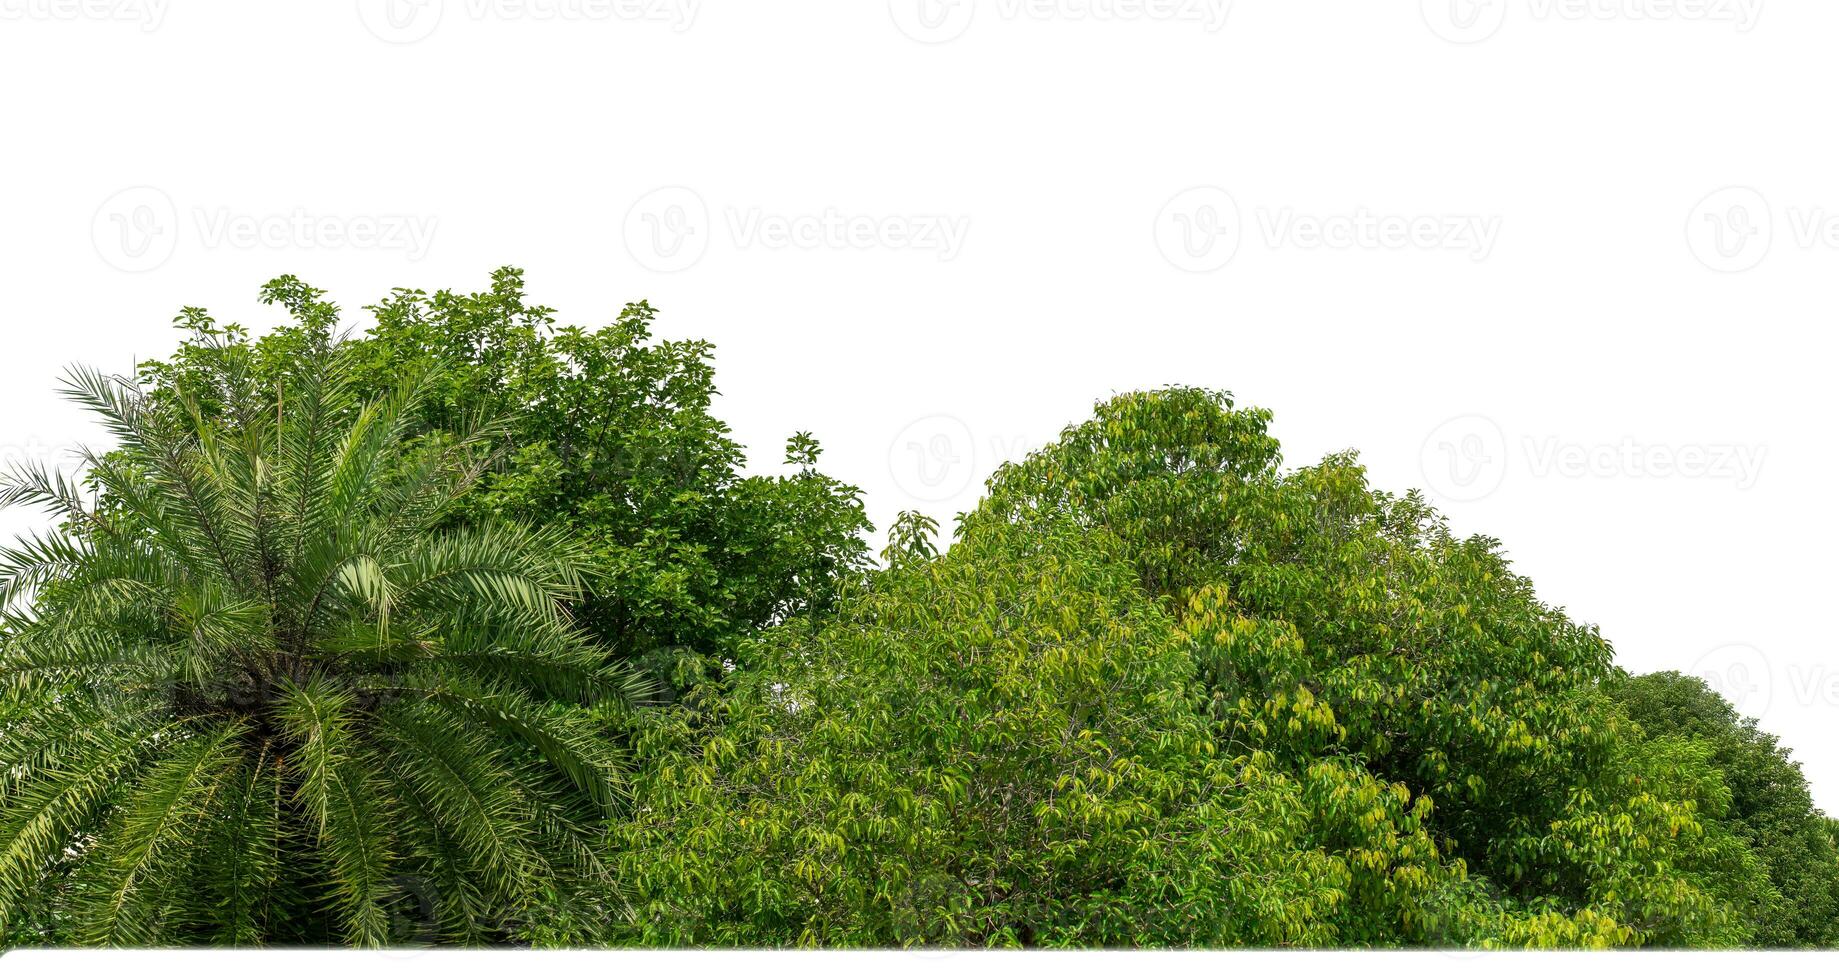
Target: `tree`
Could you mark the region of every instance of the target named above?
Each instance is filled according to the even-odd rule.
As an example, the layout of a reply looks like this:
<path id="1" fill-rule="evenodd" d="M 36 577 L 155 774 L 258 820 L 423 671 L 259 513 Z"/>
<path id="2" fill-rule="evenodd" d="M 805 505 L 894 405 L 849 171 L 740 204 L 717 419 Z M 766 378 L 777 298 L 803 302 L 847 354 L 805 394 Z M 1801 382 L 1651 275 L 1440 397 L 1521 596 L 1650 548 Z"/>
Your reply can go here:
<path id="1" fill-rule="evenodd" d="M 643 945 L 1334 946 L 1462 945 L 1607 947 L 1641 942 L 1648 934 L 1613 914 L 1638 905 L 1581 906 L 1519 900 L 1477 876 L 1439 841 L 1433 801 L 1402 782 L 1377 777 L 1349 748 L 1337 711 L 1302 682 L 1222 713 L 1215 682 L 1220 645 L 1236 645 L 1250 669 L 1261 648 L 1294 646 L 1294 630 L 1230 615 L 1204 591 L 1174 612 L 1146 592 L 1126 547 L 1103 528 L 1063 518 L 975 524 L 942 556 L 931 548 L 924 519 L 903 514 L 887 567 L 824 624 L 788 624 L 759 637 L 744 669 L 687 707 L 648 716 L 632 818 L 618 829 L 620 873 L 637 915 L 619 940 Z M 1580 823 L 1574 837 L 1604 847 L 1619 833 Z M 1647 882 L 1629 860 L 1616 883 L 1640 892 Z"/>
<path id="2" fill-rule="evenodd" d="M 1414 899 L 1457 884 L 1421 825 L 1429 804 L 1330 758 L 1294 776 L 1265 755 L 1223 759 L 1193 696 L 1193 664 L 1173 621 L 1136 586 L 1131 569 L 1090 548 L 1079 528 L 998 529 L 931 558 L 921 521 L 908 519 L 899 560 L 825 624 L 788 624 L 761 637 L 712 710 L 661 713 L 643 740 L 633 819 L 619 829 L 619 869 L 637 913 L 626 941 L 646 944 L 882 946 L 903 945 L 1173 946 L 1395 944 L 1428 935 Z"/>
<path id="3" fill-rule="evenodd" d="M 429 361 L 452 366 L 439 395 L 427 404 L 425 424 L 438 431 L 480 414 L 508 419 L 505 463 L 487 473 L 469 511 L 565 526 L 589 553 L 594 570 L 580 612 L 582 624 L 620 655 L 644 663 L 674 688 L 684 688 L 740 655 L 740 638 L 796 614 L 829 609 L 840 587 L 868 565 L 863 535 L 869 528 L 858 490 L 818 472 L 819 445 L 807 432 L 790 437 L 783 462 L 796 470 L 787 477 L 740 476 L 746 454 L 711 411 L 716 392 L 710 345 L 702 341 L 653 341 L 654 308 L 643 302 L 628 305 L 606 328 L 555 327 L 551 310 L 526 304 L 521 271 L 507 268 L 494 273 L 490 291 L 472 295 L 399 290 L 374 308 L 376 327 L 353 344 L 368 387 L 385 388 L 404 368 Z"/>
<path id="4" fill-rule="evenodd" d="M 656 311 L 644 302 L 631 304 L 600 330 L 556 325 L 552 310 L 525 302 L 522 271 L 503 267 L 480 294 L 400 289 L 373 307 L 375 326 L 338 344 L 350 366 L 349 384 L 366 400 L 392 392 L 402 378 L 439 365 L 413 415 L 412 433 L 458 432 L 489 418 L 504 421 L 493 443 L 500 451 L 472 491 L 454 507 L 453 520 L 505 519 L 565 529 L 588 561 L 577 621 L 618 659 L 644 666 L 673 693 L 733 662 L 742 636 L 801 612 L 825 610 L 868 563 L 862 534 L 869 529 L 858 490 L 818 471 L 819 443 L 803 431 L 787 440 L 787 476 L 741 476 L 746 455 L 711 409 L 716 391 L 709 343 L 651 339 Z M 216 409 L 228 355 L 242 361 L 269 388 L 303 352 L 324 341 L 339 321 L 339 310 L 317 289 L 285 275 L 263 286 L 262 299 L 288 309 L 295 321 L 253 341 L 241 326 L 216 324 L 203 310 L 187 309 L 178 322 L 192 337 L 171 360 L 146 364 L 142 378 L 155 402 L 183 381 L 208 415 Z"/>
<path id="5" fill-rule="evenodd" d="M 809 433 L 788 440 L 784 477 L 742 477 L 743 453 L 716 417 L 708 345 L 651 340 L 652 309 L 635 303 L 604 329 L 558 328 L 506 268 L 483 294 L 395 292 L 364 336 L 334 335 L 340 314 L 317 290 L 284 276 L 263 289 L 294 321 L 259 338 L 188 307 L 180 351 L 125 382 L 78 369 L 67 386 L 121 441 L 78 481 L 32 466 L 0 478 L 0 503 L 49 506 L 62 526 L 0 552 L 0 941 L 71 943 L 596 943 L 686 945 L 1705 947 L 1832 944 L 1839 903 L 1839 845 L 1787 753 L 1699 682 L 1673 675 L 1628 678 L 1597 631 L 1543 602 L 1492 538 L 1457 538 L 1421 496 L 1377 491 L 1351 452 L 1285 470 L 1268 413 L 1194 387 L 1119 395 L 1043 449 L 999 470 L 947 549 L 923 514 L 896 518 L 880 568 L 867 567 L 859 493 L 821 473 Z"/>
<path id="6" fill-rule="evenodd" d="M 110 945 L 513 941 L 605 915 L 612 883 L 596 842 L 622 793 L 624 760 L 595 713 L 644 692 L 573 624 L 565 605 L 581 596 L 588 560 L 564 533 L 507 522 L 456 524 L 451 518 L 490 463 L 485 429 L 414 438 L 439 373 L 410 373 L 384 398 L 359 400 L 344 357 L 316 320 L 279 367 L 234 337 L 203 337 L 192 361 L 153 393 L 82 368 L 71 372 L 66 393 L 100 416 L 120 447 L 87 460 L 96 495 L 44 468 L 19 467 L 0 484 L 0 503 L 49 506 L 63 525 L 0 553 L 0 919 L 51 924 L 36 941 Z"/>
<path id="7" fill-rule="evenodd" d="M 1271 752 L 1299 771 L 1324 757 L 1349 757 L 1375 777 L 1436 801 L 1428 821 L 1437 841 L 1516 909 L 1616 922 L 1622 941 L 1662 945 L 1737 944 L 1746 940 L 1768 884 L 1754 856 L 1709 821 L 1729 798 L 1715 771 L 1687 754 L 1645 756 L 1625 743 L 1634 730 L 1599 689 L 1611 676 L 1611 649 L 1597 634 L 1538 601 L 1529 582 L 1511 572 L 1495 540 L 1455 538 L 1421 498 L 1374 492 L 1349 454 L 1285 473 L 1264 410 L 1235 408 L 1229 396 L 1196 388 L 1119 395 L 1043 450 L 998 470 L 981 505 L 966 521 L 967 537 L 993 527 L 1071 524 L 1103 532 L 1146 591 L 1188 622 L 1197 670 L 1228 752 Z M 1313 706 L 1315 720 L 1289 718 L 1299 703 Z"/>
<path id="8" fill-rule="evenodd" d="M 1778 893 L 1758 917 L 1755 944 L 1773 947 L 1825 947 L 1839 943 L 1839 859 L 1827 819 L 1814 806 L 1802 770 L 1776 738 L 1758 728 L 1755 720 L 1744 717 L 1701 679 L 1670 671 L 1617 678 L 1609 689 L 1648 740 L 1684 740 L 1701 746 L 1729 789 L 1730 805 L 1722 821 L 1753 848 L 1768 870 L 1769 880 Z"/>

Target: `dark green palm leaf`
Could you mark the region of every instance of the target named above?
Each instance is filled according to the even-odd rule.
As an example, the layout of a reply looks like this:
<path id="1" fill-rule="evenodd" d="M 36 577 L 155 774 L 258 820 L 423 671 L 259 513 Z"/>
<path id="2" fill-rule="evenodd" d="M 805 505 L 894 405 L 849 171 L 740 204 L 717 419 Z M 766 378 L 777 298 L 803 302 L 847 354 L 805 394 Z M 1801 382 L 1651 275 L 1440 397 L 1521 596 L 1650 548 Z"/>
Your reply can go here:
<path id="1" fill-rule="evenodd" d="M 343 379 L 346 368 L 330 343 L 289 368 L 276 390 L 261 390 L 233 350 L 205 390 L 174 384 L 156 398 L 131 383 L 80 367 L 69 374 L 66 393 L 98 414 L 119 447 L 87 456 L 86 486 L 41 468 L 17 467 L 0 477 L 0 503 L 48 508 L 62 524 L 0 552 L 0 921 L 37 899 L 53 903 L 64 941 L 102 944 L 515 942 L 567 896 L 611 891 L 592 848 L 624 785 L 625 758 L 590 710 L 600 702 L 642 700 L 646 688 L 573 627 L 568 606 L 582 594 L 586 558 L 561 534 L 511 525 L 464 525 L 452 509 L 492 457 L 493 426 L 433 435 L 417 430 L 435 374 L 414 374 L 383 400 L 360 405 Z M 74 866 L 61 888 L 47 882 Z"/>

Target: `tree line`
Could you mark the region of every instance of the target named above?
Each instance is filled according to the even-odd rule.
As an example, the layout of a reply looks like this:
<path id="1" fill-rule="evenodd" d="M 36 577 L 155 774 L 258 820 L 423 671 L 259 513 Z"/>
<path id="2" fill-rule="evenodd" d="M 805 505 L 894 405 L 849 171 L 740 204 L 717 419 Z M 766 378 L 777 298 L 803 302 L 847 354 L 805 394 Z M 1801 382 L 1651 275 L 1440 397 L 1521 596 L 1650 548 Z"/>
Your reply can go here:
<path id="1" fill-rule="evenodd" d="M 1839 849 L 1790 754 L 1696 677 L 1627 674 L 1599 632 L 1541 601 L 1490 537 L 1457 538 L 1420 495 L 1375 489 L 1353 453 L 1285 468 L 1268 413 L 1214 390 L 1170 388 L 1111 397 L 1045 448 L 999 468 L 948 544 L 928 517 L 902 513 L 874 557 L 860 491 L 823 473 L 810 433 L 788 438 L 781 476 L 744 476 L 745 453 L 715 414 L 711 346 L 653 337 L 654 309 L 636 302 L 600 329 L 559 325 L 507 267 L 480 293 L 396 291 L 366 310 L 374 326 L 352 335 L 323 293 L 287 276 L 261 290 L 288 322 L 259 335 L 187 307 L 176 353 L 121 378 L 73 367 L 61 390 L 102 420 L 114 447 L 84 455 L 77 475 L 26 461 L 0 478 L 0 504 L 49 510 L 57 525 L 0 551 L 0 927 L 5 945 L 1000 946 L 1047 947 L 1818 947 L 1839 944 Z"/>

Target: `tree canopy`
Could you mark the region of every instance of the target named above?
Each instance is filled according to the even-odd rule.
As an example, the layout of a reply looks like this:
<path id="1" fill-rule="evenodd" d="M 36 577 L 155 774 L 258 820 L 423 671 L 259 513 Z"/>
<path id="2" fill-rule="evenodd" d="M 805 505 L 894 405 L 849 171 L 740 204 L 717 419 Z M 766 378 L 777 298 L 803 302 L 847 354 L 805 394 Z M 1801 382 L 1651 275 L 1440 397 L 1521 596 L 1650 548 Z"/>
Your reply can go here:
<path id="1" fill-rule="evenodd" d="M 746 456 L 719 419 L 709 345 L 652 338 L 655 310 L 632 303 L 604 328 L 559 327 L 507 268 L 480 294 L 400 290 L 368 309 L 375 325 L 350 334 L 321 292 L 285 276 L 262 290 L 292 321 L 261 336 L 187 308 L 179 351 L 123 380 L 75 368 L 65 390 L 102 417 L 118 445 L 88 456 L 80 479 L 28 465 L 0 480 L 0 503 L 48 507 L 61 525 L 0 552 L 0 934 L 8 944 L 386 944 L 818 946 L 1817 947 L 1839 942 L 1839 845 L 1788 753 L 1701 682 L 1675 674 L 1628 676 L 1599 632 L 1542 601 L 1493 538 L 1458 538 L 1419 494 L 1376 490 L 1353 453 L 1286 468 L 1268 414 L 1213 390 L 1179 387 L 1113 396 L 1043 449 L 1000 467 L 947 543 L 930 517 L 902 513 L 871 563 L 860 493 L 819 470 L 816 440 L 794 433 L 779 476 L 742 475 Z"/>
<path id="2" fill-rule="evenodd" d="M 1116 397 L 1047 448 L 999 471 L 955 544 L 941 555 L 910 527 L 867 590 L 826 623 L 789 623 L 759 639 L 749 663 L 701 713 L 683 710 L 652 732 L 622 869 L 648 900 L 636 924 L 641 941 L 680 943 L 1167 945 L 1738 945 L 1760 940 L 1776 892 L 1764 862 L 1728 824 L 1733 795 L 1716 755 L 1698 741 L 1645 739 L 1604 689 L 1615 676 L 1607 643 L 1536 599 L 1489 539 L 1458 541 L 1419 498 L 1373 492 L 1351 456 L 1283 472 L 1266 415 L 1211 391 L 1176 389 Z"/>
<path id="3" fill-rule="evenodd" d="M 1775 891 L 1758 921 L 1755 942 L 1768 946 L 1832 946 L 1839 943 L 1839 851 L 1835 851 L 1831 821 L 1814 809 L 1805 777 L 1775 737 L 1759 729 L 1754 719 L 1745 718 L 1701 679 L 1669 671 L 1618 679 L 1609 687 L 1612 695 L 1649 741 L 1684 741 L 1701 747 L 1710 763 L 1723 775 L 1731 800 L 1721 819 L 1729 830 L 1747 842 L 1766 868 Z"/>
<path id="4" fill-rule="evenodd" d="M 293 321 L 254 339 L 242 325 L 217 323 L 202 309 L 187 309 L 177 322 L 189 336 L 173 358 L 143 366 L 141 381 L 156 402 L 181 386 L 204 393 L 195 397 L 206 414 L 217 411 L 228 358 L 238 360 L 270 391 L 303 353 L 331 341 L 340 349 L 344 381 L 362 400 L 384 396 L 411 373 L 430 377 L 412 418 L 413 435 L 465 432 L 493 422 L 492 459 L 473 488 L 455 500 L 448 518 L 457 524 L 504 520 L 556 528 L 577 543 L 589 565 L 584 594 L 571 610 L 581 625 L 617 656 L 647 666 L 673 690 L 717 669 L 742 635 L 801 611 L 827 609 L 839 586 L 867 567 L 866 520 L 859 491 L 818 471 L 819 443 L 806 431 L 789 437 L 782 462 L 794 470 L 786 476 L 744 476 L 745 453 L 711 409 L 717 393 L 709 343 L 652 340 L 653 308 L 642 302 L 629 305 L 604 327 L 557 326 L 551 309 L 526 303 L 521 270 L 503 267 L 483 293 L 400 289 L 366 309 L 375 322 L 361 335 L 330 338 L 341 313 L 321 292 L 290 276 L 265 284 L 262 298 L 291 312 Z"/>
<path id="5" fill-rule="evenodd" d="M 83 369 L 71 373 L 67 393 L 99 415 L 120 443 L 87 471 L 102 494 L 96 507 L 56 474 L 24 466 L 0 484 L 3 499 L 53 507 L 64 527 L 0 553 L 0 596 L 6 601 L 0 815 L 0 915 L 33 905 L 71 940 L 115 945 L 345 942 L 368 946 L 419 938 L 392 934 L 391 923 L 417 882 L 437 883 L 444 900 L 434 936 L 456 941 L 493 939 L 488 922 L 558 900 L 603 903 L 609 879 L 593 842 L 622 793 L 624 758 L 589 709 L 642 694 L 643 678 L 605 659 L 566 611 L 582 591 L 584 556 L 558 531 L 510 524 L 444 526 L 445 510 L 477 480 L 486 459 L 476 434 L 409 441 L 428 379 L 411 374 L 391 396 L 361 404 L 343 382 L 338 355 L 322 346 L 291 366 L 277 391 L 256 385 L 229 350 L 217 412 L 207 419 L 182 383 L 165 393 L 186 412 L 162 411 L 134 387 Z"/>

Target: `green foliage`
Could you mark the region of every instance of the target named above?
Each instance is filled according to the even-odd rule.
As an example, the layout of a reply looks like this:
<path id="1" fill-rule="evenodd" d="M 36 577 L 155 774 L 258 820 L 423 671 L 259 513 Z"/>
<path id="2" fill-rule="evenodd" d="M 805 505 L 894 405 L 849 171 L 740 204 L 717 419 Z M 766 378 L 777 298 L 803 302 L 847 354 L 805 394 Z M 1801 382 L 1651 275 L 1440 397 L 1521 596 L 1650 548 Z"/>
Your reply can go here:
<path id="1" fill-rule="evenodd" d="M 624 788 L 623 755 L 588 709 L 643 695 L 630 673 L 613 667 L 571 621 L 565 605 L 581 596 L 584 559 L 564 534 L 508 523 L 453 526 L 446 515 L 476 481 L 487 460 L 481 434 L 410 440 L 435 376 L 409 373 L 386 398 L 357 399 L 340 356 L 322 340 L 297 351 L 271 385 L 257 374 L 255 351 L 206 335 L 211 371 L 176 373 L 157 398 L 84 368 L 72 372 L 66 393 L 98 415 L 120 447 L 88 462 L 99 505 L 44 469 L 20 466 L 0 482 L 0 503 L 48 506 L 64 522 L 57 533 L 32 537 L 1 553 L 0 743 L 0 925 L 36 942 L 125 945 L 517 940 L 537 908 L 555 916 L 601 914 L 613 884 L 593 845 Z"/>
<path id="2" fill-rule="evenodd" d="M 1629 726 L 1598 688 L 1611 674 L 1611 650 L 1596 634 L 1536 601 L 1530 583 L 1512 573 L 1491 539 L 1456 540 L 1417 495 L 1395 497 L 1371 490 L 1351 455 L 1283 473 L 1264 411 L 1235 409 L 1229 397 L 1193 388 L 1116 397 L 1045 450 L 998 471 L 983 505 L 966 521 L 968 537 L 998 526 L 1063 522 L 1102 530 L 1148 591 L 1190 619 L 1196 669 L 1227 752 L 1270 752 L 1297 765 L 1324 755 L 1345 755 L 1374 776 L 1436 801 L 1428 822 L 1437 840 L 1516 910 L 1615 923 L 1615 941 L 1669 945 L 1743 943 L 1768 887 L 1753 857 L 1699 818 L 1727 798 L 1701 758 L 1692 784 L 1644 777 L 1651 764 L 1625 744 Z"/>
<path id="3" fill-rule="evenodd" d="M 669 679 L 684 652 L 704 655 L 706 664 L 734 657 L 739 636 L 790 616 L 829 608 L 841 583 L 864 568 L 866 520 L 857 490 L 822 475 L 816 468 L 820 449 L 808 432 L 790 438 L 784 462 L 796 470 L 786 477 L 741 477 L 744 452 L 710 411 L 715 389 L 710 345 L 701 341 L 651 341 L 654 308 L 643 302 L 630 305 L 605 329 L 555 328 L 550 310 L 525 304 L 520 271 L 501 268 L 486 293 L 467 295 L 399 290 L 374 308 L 376 328 L 352 345 L 366 389 L 386 389 L 403 371 L 428 362 L 444 365 L 444 383 L 427 403 L 422 424 L 435 432 L 463 427 L 476 417 L 506 418 L 504 464 L 489 471 L 465 513 L 561 525 L 586 548 L 593 570 L 590 590 L 577 611 L 583 625 L 614 650 L 642 661 Z"/>
<path id="4" fill-rule="evenodd" d="M 785 476 L 741 476 L 745 453 L 711 410 L 716 391 L 709 343 L 652 340 L 653 307 L 635 302 L 604 328 L 556 327 L 551 310 L 526 303 L 520 269 L 495 271 L 489 291 L 471 294 L 400 289 L 369 309 L 376 322 L 363 336 L 328 342 L 339 311 L 316 290 L 289 276 L 267 283 L 261 297 L 292 312 L 295 322 L 252 341 L 242 327 L 218 325 L 201 310 L 187 309 L 177 323 L 193 335 L 173 359 L 145 366 L 142 379 L 157 402 L 182 383 L 212 415 L 230 358 L 245 362 L 259 384 L 272 388 L 304 351 L 332 342 L 349 366 L 348 382 L 362 399 L 387 396 L 406 375 L 431 377 L 410 419 L 410 434 L 459 433 L 498 419 L 491 458 L 473 491 L 455 503 L 450 519 L 460 523 L 504 519 L 553 528 L 568 535 L 582 552 L 586 589 L 574 612 L 580 624 L 617 657 L 643 666 L 671 689 L 688 687 L 737 655 L 737 640 L 762 626 L 831 606 L 839 589 L 867 566 L 867 522 L 858 491 L 820 473 L 818 442 L 802 431 L 788 439 Z"/>
<path id="5" fill-rule="evenodd" d="M 1491 538 L 1458 539 L 1421 497 L 1376 491 L 1351 453 L 1284 470 L 1268 414 L 1206 389 L 1176 388 L 1114 397 L 1048 447 L 999 470 L 947 549 L 930 517 L 901 513 L 871 570 L 859 492 L 820 473 L 818 443 L 802 431 L 787 441 L 784 477 L 742 476 L 743 452 L 717 418 L 709 345 L 651 339 L 654 310 L 638 302 L 603 329 L 558 327 L 507 268 L 480 294 L 393 292 L 363 337 L 335 336 L 338 309 L 291 276 L 263 288 L 294 322 L 259 338 L 189 307 L 177 320 L 190 339 L 130 384 L 78 370 L 68 390 L 102 417 L 121 448 L 89 459 L 87 484 L 27 466 L 0 480 L 0 504 L 49 507 L 63 524 L 0 553 L 0 943 L 11 944 L 499 943 L 760 946 L 1828 947 L 1839 941 L 1839 824 L 1819 814 L 1787 753 L 1701 683 L 1675 674 L 1626 677 L 1597 631 L 1542 603 Z"/>
<path id="6" fill-rule="evenodd" d="M 1059 946 L 1397 943 L 1426 933 L 1408 898 L 1454 882 L 1420 823 L 1429 806 L 1330 759 L 1293 772 L 1263 754 L 1224 759 L 1194 701 L 1193 663 L 1173 620 L 1137 589 L 1131 569 L 1091 552 L 1078 529 L 1062 527 L 981 535 L 934 561 L 906 558 L 815 634 L 793 623 L 762 638 L 715 713 L 669 712 L 644 737 L 635 818 L 621 828 L 619 869 L 638 913 L 627 941 L 649 944 L 781 945 L 1032 945 Z"/>
<path id="7" fill-rule="evenodd" d="M 1839 943 L 1839 851 L 1835 850 L 1831 821 L 1814 808 L 1803 774 L 1774 736 L 1758 729 L 1753 719 L 1744 718 L 1701 679 L 1670 671 L 1618 679 L 1609 690 L 1647 737 L 1657 742 L 1683 741 L 1696 747 L 1728 788 L 1729 803 L 1717 822 L 1748 844 L 1765 866 L 1775 893 L 1757 918 L 1754 943 L 1772 947 L 1829 947 Z"/>
<path id="8" fill-rule="evenodd" d="M 938 551 L 934 541 L 938 532 L 938 525 L 935 519 L 916 511 L 902 511 L 889 528 L 888 542 L 881 554 L 884 564 L 891 568 L 901 568 L 928 561 L 938 556 Z"/>

